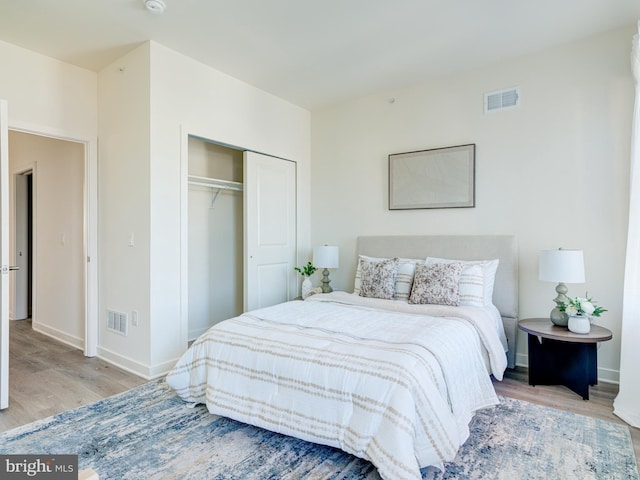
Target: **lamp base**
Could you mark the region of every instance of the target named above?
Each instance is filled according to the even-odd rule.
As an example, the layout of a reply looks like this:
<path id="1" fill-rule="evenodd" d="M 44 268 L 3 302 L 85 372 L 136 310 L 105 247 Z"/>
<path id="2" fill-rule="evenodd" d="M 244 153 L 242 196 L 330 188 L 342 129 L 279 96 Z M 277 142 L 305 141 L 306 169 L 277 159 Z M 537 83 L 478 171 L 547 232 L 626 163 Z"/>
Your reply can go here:
<path id="1" fill-rule="evenodd" d="M 551 311 L 550 315 L 550 319 L 553 324 L 557 326 L 566 327 L 568 326 L 568 315 L 564 312 L 560 311 L 557 307 L 565 304 L 569 301 L 566 295 L 568 291 L 568 287 L 563 283 L 561 282 L 556 286 L 555 290 L 557 294 L 556 298 L 553 299 L 557 306 Z"/>
<path id="2" fill-rule="evenodd" d="M 322 293 L 329 293 L 333 291 L 329 284 L 330 282 L 329 275 L 329 271 L 326 267 L 322 272 L 323 277 L 321 281 L 322 285 Z"/>
<path id="3" fill-rule="evenodd" d="M 557 326 L 564 327 L 568 327 L 568 315 L 564 312 L 560 311 L 558 308 L 554 308 L 550 314 L 550 319 L 553 324 Z"/>

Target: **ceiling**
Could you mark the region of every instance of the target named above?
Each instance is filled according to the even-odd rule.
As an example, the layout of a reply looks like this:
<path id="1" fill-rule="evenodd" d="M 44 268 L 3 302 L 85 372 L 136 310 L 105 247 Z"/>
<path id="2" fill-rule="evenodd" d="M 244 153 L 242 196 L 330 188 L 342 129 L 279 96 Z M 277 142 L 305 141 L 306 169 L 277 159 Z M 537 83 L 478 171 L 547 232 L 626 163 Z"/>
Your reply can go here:
<path id="1" fill-rule="evenodd" d="M 431 78 L 470 69 L 625 26 L 634 26 L 640 17 L 640 0 L 229 0 L 165 0 L 167 9 L 161 16 L 147 11 L 142 0 L 0 0 L 0 39 L 90 70 L 98 71 L 145 41 L 152 40 L 304 108 L 313 109 L 337 102 L 417 84 Z"/>

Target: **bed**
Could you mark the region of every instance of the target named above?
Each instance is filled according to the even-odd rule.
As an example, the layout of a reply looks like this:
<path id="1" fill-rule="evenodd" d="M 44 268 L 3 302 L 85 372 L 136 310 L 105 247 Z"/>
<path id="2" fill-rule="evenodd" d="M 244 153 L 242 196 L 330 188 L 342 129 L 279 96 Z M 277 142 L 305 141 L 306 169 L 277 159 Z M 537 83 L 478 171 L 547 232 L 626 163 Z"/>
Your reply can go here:
<path id="1" fill-rule="evenodd" d="M 495 278 L 495 286 L 493 290 L 493 303 L 500 313 L 508 346 L 507 356 L 508 368 L 514 368 L 515 364 L 518 306 L 518 249 L 516 237 L 512 235 L 447 235 L 419 236 L 373 236 L 359 237 L 357 243 L 358 254 L 376 257 L 386 257 L 395 255 L 406 258 L 418 258 L 435 257 L 465 260 L 499 259 L 499 264 Z"/>
<path id="2" fill-rule="evenodd" d="M 452 460 L 469 434 L 468 424 L 476 411 L 499 403 L 489 375 L 500 380 L 508 362 L 505 350 L 513 333 L 507 331 L 517 316 L 517 252 L 513 236 L 398 236 L 390 237 L 359 237 L 355 293 L 333 292 L 256 310 L 217 324 L 195 341 L 167 376 L 167 381 L 186 402 L 205 404 L 210 412 L 308 441 L 333 446 L 372 462 L 383 479 L 420 479 L 420 468 Z M 423 273 L 443 272 L 462 283 L 462 271 L 475 271 L 489 262 L 497 263 L 491 308 L 465 304 L 450 305 L 418 302 Z M 397 269 L 393 280 L 394 296 L 402 289 L 399 260 L 416 260 L 414 288 L 406 292 L 414 301 L 369 295 L 367 289 L 391 282 L 384 275 L 371 277 L 371 269 Z M 450 291 L 437 288 L 435 295 Z"/>

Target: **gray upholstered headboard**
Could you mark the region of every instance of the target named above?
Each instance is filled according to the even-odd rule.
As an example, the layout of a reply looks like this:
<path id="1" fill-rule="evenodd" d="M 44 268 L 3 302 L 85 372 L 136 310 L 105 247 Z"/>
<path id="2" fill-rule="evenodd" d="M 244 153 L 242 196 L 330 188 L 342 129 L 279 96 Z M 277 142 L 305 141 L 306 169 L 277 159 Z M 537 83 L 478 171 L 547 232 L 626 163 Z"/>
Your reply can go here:
<path id="1" fill-rule="evenodd" d="M 436 235 L 434 236 L 366 236 L 358 237 L 357 253 L 368 256 L 383 257 L 426 258 L 427 256 L 465 260 L 485 260 L 499 258 L 499 263 L 494 285 L 493 302 L 501 313 L 509 346 L 508 363 L 510 368 L 515 367 L 515 354 L 518 308 L 518 258 L 517 243 L 514 236 L 506 235 Z"/>

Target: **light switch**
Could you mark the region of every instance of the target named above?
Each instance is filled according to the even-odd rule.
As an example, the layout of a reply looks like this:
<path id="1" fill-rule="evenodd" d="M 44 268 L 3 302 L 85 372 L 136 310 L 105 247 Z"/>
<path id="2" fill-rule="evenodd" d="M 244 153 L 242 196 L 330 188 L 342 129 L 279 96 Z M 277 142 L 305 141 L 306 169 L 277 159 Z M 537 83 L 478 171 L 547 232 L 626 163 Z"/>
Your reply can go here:
<path id="1" fill-rule="evenodd" d="M 135 236 L 133 232 L 132 231 L 129 235 L 128 241 L 128 245 L 129 247 L 133 247 L 135 243 Z"/>

